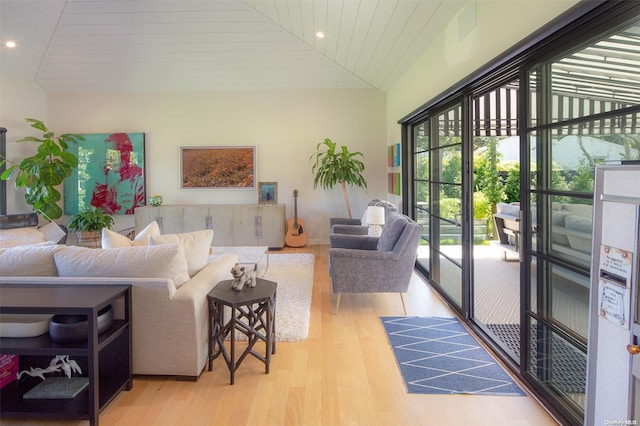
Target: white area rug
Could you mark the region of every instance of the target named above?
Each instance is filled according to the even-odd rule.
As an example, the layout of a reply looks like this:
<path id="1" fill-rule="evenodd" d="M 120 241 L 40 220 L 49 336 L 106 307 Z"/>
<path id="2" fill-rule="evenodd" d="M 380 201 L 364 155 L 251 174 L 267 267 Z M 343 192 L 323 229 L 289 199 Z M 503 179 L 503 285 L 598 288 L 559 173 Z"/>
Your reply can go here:
<path id="1" fill-rule="evenodd" d="M 263 278 L 278 283 L 276 305 L 276 341 L 298 341 L 308 337 L 315 260 L 313 254 L 269 254 L 269 267 Z"/>

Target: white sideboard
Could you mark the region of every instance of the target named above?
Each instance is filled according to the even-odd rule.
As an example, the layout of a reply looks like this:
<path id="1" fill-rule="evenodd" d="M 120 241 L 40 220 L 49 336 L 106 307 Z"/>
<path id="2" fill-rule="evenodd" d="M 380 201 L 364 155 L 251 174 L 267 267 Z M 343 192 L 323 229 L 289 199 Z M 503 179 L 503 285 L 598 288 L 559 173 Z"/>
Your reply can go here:
<path id="1" fill-rule="evenodd" d="M 190 232 L 205 229 L 214 229 L 213 246 L 268 246 L 272 248 L 282 248 L 284 244 L 284 239 L 286 227 L 286 212 L 285 205 L 280 204 L 274 205 L 264 205 L 170 205 L 154 207 L 150 206 L 138 207 L 135 211 L 135 228 L 137 233 L 153 221 L 157 221 L 163 234 Z"/>

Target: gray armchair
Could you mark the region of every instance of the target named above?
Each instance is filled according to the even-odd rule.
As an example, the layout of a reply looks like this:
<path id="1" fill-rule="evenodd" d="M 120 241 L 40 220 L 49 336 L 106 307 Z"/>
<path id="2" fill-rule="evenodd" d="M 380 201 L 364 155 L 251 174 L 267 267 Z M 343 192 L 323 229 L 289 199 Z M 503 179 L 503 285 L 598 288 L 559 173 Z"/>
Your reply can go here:
<path id="1" fill-rule="evenodd" d="M 396 212 L 391 212 L 388 216 L 380 238 L 363 235 L 332 235 L 331 245 L 329 251 L 329 266 L 333 292 L 337 295 L 334 314 L 338 313 L 341 293 L 362 293 L 395 292 L 400 293 L 404 311 L 406 316 L 406 307 L 403 294 L 407 291 L 417 255 L 417 251 L 423 227 L 406 216 Z"/>

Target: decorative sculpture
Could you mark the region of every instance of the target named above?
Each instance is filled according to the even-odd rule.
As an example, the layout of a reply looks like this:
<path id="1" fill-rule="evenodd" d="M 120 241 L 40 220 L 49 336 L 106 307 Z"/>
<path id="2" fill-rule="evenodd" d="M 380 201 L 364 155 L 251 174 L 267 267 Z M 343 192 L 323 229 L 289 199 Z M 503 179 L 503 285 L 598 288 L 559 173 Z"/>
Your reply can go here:
<path id="1" fill-rule="evenodd" d="M 82 374 L 81 368 L 76 361 L 70 359 L 68 355 L 56 355 L 51 361 L 48 367 L 44 368 L 32 368 L 17 373 L 18 381 L 24 375 L 41 378 L 43 380 L 23 395 L 23 399 L 70 399 L 76 397 L 82 390 L 88 386 L 89 378 L 76 376 L 72 377 L 72 373 Z M 50 377 L 46 381 L 44 374 L 53 373 L 63 373 L 67 377 L 59 376 Z"/>
<path id="2" fill-rule="evenodd" d="M 71 378 L 72 371 L 82 375 L 81 369 L 76 361 L 70 359 L 68 355 L 56 355 L 51 361 L 48 367 L 44 368 L 45 369 L 31 367 L 30 370 L 24 370 L 16 374 L 18 381 L 22 376 L 24 374 L 34 377 L 39 377 L 43 380 L 45 380 L 44 374 L 63 371 L 68 378 Z"/>
<path id="3" fill-rule="evenodd" d="M 248 271 L 247 272 L 245 266 L 240 266 L 237 262 L 231 270 L 231 273 L 234 278 L 232 285 L 232 288 L 237 291 L 242 291 L 246 286 L 255 287 L 256 285 L 256 276 L 257 264 L 253 270 Z"/>

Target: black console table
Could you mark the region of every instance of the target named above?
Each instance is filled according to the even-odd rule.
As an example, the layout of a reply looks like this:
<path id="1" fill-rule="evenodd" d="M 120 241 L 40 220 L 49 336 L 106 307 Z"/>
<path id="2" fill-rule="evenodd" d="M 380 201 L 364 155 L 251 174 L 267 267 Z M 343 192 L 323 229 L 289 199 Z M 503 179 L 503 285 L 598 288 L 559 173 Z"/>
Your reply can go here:
<path id="1" fill-rule="evenodd" d="M 88 377 L 88 386 L 75 397 L 67 399 L 27 399 L 22 396 L 42 380 L 29 377 L 8 384 L 0 390 L 0 418 L 88 419 L 91 425 L 98 425 L 100 412 L 122 390 L 130 390 L 132 386 L 131 325 L 131 286 L 121 285 L 108 286 L 102 285 L 0 285 L 0 313 L 85 315 L 88 319 L 88 339 L 77 343 L 59 344 L 52 341 L 48 334 L 27 338 L 0 338 L 0 353 L 19 355 L 19 372 L 34 366 L 44 368 L 55 355 L 68 355 L 81 366 L 83 374 Z M 97 322 L 98 311 L 119 299 L 124 299 L 124 319 L 115 319 L 109 329 L 98 335 Z"/>

